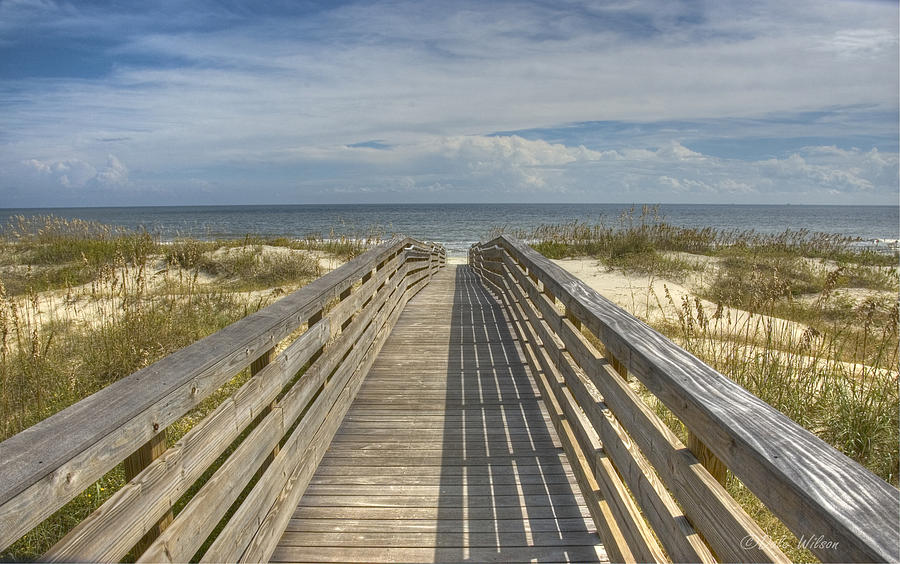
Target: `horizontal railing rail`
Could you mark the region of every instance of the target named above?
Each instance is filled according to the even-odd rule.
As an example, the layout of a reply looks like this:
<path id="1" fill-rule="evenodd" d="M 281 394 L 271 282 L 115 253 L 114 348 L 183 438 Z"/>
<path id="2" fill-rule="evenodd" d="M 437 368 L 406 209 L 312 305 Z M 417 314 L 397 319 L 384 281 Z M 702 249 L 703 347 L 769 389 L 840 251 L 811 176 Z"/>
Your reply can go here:
<path id="1" fill-rule="evenodd" d="M 124 463 L 127 483 L 51 548 L 44 560 L 118 561 L 130 553 L 141 561 L 188 561 L 204 546 L 203 561 L 267 560 L 352 399 L 405 304 L 446 263 L 443 247 L 406 238 L 391 240 L 368 251 L 281 300 L 109 386 L 0 444 L 0 548 L 10 545 L 118 465 Z M 170 448 L 166 444 L 166 428 L 249 366 L 250 378 Z"/>
<path id="2" fill-rule="evenodd" d="M 787 562 L 777 540 L 769 538 L 723 487 L 726 467 L 739 479 L 822 561 L 900 561 L 900 498 L 898 490 L 620 308 L 557 265 L 515 238 L 503 236 L 471 247 L 468 261 L 507 309 L 594 520 L 613 561 Z M 686 426 L 688 446 L 674 434 L 629 384 L 631 374 Z M 592 334 L 602 346 L 596 349 L 586 334 Z"/>

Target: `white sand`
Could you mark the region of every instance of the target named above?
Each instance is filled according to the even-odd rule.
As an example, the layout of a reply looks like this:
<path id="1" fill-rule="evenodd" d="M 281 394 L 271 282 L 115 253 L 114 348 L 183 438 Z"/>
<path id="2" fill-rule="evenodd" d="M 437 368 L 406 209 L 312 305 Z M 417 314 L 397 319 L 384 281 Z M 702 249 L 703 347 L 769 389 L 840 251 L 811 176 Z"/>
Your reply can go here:
<path id="1" fill-rule="evenodd" d="M 608 268 L 593 258 L 552 260 L 605 297 L 637 317 L 655 325 L 663 321 L 679 323 L 678 313 L 688 309 L 695 324 L 698 317 L 697 303 L 700 303 L 708 320 L 717 310 L 716 304 L 696 297 L 690 287 L 672 280 L 625 273 Z M 708 328 L 709 344 L 720 343 L 723 348 L 732 347 L 750 363 L 761 355 L 778 355 L 783 362 L 796 362 L 807 368 L 827 364 L 824 360 L 798 354 L 808 328 L 804 324 L 778 318 L 751 313 L 740 309 L 724 308 L 719 319 L 710 321 Z M 774 341 L 789 348 L 790 352 L 775 350 L 771 348 L 734 343 L 733 338 L 746 344 L 745 336 L 764 338 L 770 334 Z M 856 301 L 885 293 L 861 289 L 843 289 L 843 294 Z M 848 376 L 858 376 L 872 368 L 857 363 L 838 362 Z M 897 371 L 874 369 L 883 376 L 897 378 Z M 812 347 L 818 339 L 807 332 L 806 337 Z M 671 303 L 665 294 L 666 287 L 672 299 Z M 700 279 L 694 281 L 699 289 Z M 689 305 L 685 309 L 685 299 Z"/>
<path id="2" fill-rule="evenodd" d="M 677 322 L 679 312 L 685 314 L 688 310 L 696 321 L 699 315 L 698 303 L 705 317 L 711 318 L 719 308 L 713 302 L 697 298 L 690 286 L 669 279 L 626 273 L 616 269 L 609 269 L 593 258 L 576 258 L 553 261 L 602 295 L 636 316 L 650 323 L 658 323 L 662 321 Z M 722 330 L 729 328 L 736 331 L 746 327 L 748 323 L 764 323 L 779 333 L 790 331 L 797 340 L 807 329 L 806 325 L 777 318 L 760 315 L 733 308 L 723 308 L 720 312 L 723 319 L 716 325 Z M 672 298 L 667 297 L 666 290 Z"/>
<path id="3" fill-rule="evenodd" d="M 143 276 L 145 295 L 149 297 L 166 291 L 183 290 L 185 286 L 208 287 L 223 283 L 224 279 L 212 275 L 167 265 L 163 257 L 159 256 L 149 262 L 147 271 L 143 272 L 131 267 L 118 268 L 111 272 L 117 280 L 114 291 L 110 289 L 110 282 L 92 282 L 66 290 L 51 290 L 39 293 L 35 302 L 29 302 L 24 296 L 12 300 L 28 327 L 46 326 L 52 322 L 73 323 L 85 326 L 96 326 L 104 320 L 114 319 L 121 313 L 122 299 L 119 290 L 123 282 L 127 286 L 133 288 Z M 301 254 L 316 258 L 321 276 L 347 262 L 324 251 L 307 251 L 264 245 L 259 249 L 263 255 L 282 254 Z M 249 303 L 260 303 L 265 306 L 296 290 L 298 285 L 280 287 L 233 293 Z M 212 257 L 243 252 L 248 247 L 241 246 L 232 248 L 222 247 L 212 252 Z"/>

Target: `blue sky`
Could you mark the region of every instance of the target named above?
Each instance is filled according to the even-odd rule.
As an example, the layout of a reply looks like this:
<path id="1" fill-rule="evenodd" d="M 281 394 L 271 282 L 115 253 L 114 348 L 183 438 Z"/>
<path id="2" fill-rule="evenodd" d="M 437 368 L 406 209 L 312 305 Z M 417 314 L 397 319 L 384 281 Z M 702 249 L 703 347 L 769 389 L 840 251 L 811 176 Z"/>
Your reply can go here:
<path id="1" fill-rule="evenodd" d="M 52 0 L 0 0 L 0 207 L 107 205 L 405 202 L 585 202 L 898 204 L 898 122 L 900 118 L 898 2 L 790 1 L 762 2 L 626 1 L 440 2 L 395 0 L 384 2 L 56 2 Z"/>

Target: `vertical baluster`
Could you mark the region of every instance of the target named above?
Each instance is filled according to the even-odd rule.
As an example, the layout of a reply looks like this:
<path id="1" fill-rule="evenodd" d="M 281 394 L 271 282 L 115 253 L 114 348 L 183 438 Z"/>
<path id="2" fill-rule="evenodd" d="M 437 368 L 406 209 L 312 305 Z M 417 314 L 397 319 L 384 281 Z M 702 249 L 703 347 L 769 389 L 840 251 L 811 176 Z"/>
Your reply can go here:
<path id="1" fill-rule="evenodd" d="M 251 377 L 257 374 L 275 358 L 275 348 L 272 347 L 251 363 L 250 368 Z M 273 450 L 262 465 L 259 471 L 260 475 L 264 471 L 279 452 L 279 447 L 277 444 Z M 264 411 L 263 416 L 272 410 L 276 406 L 276 401 L 273 400 L 270 404 Z"/>
<path id="2" fill-rule="evenodd" d="M 153 461 L 164 453 L 166 449 L 166 430 L 164 429 L 124 460 L 125 481 L 130 481 Z M 142 554 L 153 541 L 166 529 L 173 519 L 171 508 L 147 532 L 135 546 L 132 552 L 136 555 Z"/>
<path id="3" fill-rule="evenodd" d="M 715 456 L 709 448 L 692 432 L 688 431 L 688 437 L 687 445 L 689 449 L 697 458 L 701 463 L 720 484 L 724 485 L 727 477 L 727 468 L 723 462 Z"/>

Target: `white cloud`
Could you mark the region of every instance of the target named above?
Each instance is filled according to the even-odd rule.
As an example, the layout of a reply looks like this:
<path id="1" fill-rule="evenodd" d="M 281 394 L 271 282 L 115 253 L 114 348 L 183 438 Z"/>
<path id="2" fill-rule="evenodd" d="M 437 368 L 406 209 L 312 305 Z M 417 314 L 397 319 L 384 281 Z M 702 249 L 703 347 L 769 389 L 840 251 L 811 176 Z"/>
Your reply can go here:
<path id="1" fill-rule="evenodd" d="M 93 185 L 105 187 L 125 186 L 128 182 L 128 169 L 116 156 L 108 154 L 105 168 L 99 170 L 90 163 L 78 158 L 73 158 L 50 160 L 29 159 L 22 162 L 23 167 L 39 177 L 51 178 L 62 187 L 75 189 Z"/>
<path id="2" fill-rule="evenodd" d="M 758 163 L 761 175 L 782 179 L 801 181 L 841 193 L 896 192 L 898 176 L 898 156 L 879 153 L 876 149 L 866 152 L 855 150 L 850 151 L 838 149 L 834 147 L 814 147 L 805 149 L 806 156 L 794 154 L 784 159 L 770 159 Z"/>
<path id="3" fill-rule="evenodd" d="M 801 189 L 816 192 L 817 183 L 840 194 L 852 191 L 883 195 L 896 187 L 896 160 L 891 154 L 804 152 L 747 164 L 702 154 L 660 134 L 653 142 L 584 147 L 486 134 L 592 121 L 660 122 L 777 116 L 754 133 L 760 137 L 810 136 L 811 124 L 790 117 L 812 110 L 834 111 L 843 118 L 815 123 L 815 136 L 896 136 L 896 123 L 866 123 L 855 117 L 861 108 L 893 116 L 898 106 L 897 6 L 891 2 L 717 2 L 698 8 L 673 2 L 583 3 L 454 3 L 398 1 L 351 4 L 301 18 L 247 18 L 232 26 L 191 27 L 172 15 L 112 14 L 63 3 L 24 0 L 0 4 L 0 44 L 15 29 L 34 29 L 34 35 L 107 37 L 120 43 L 102 56 L 113 70 L 99 78 L 10 80 L 0 95 L 0 171 L 19 171 L 22 161 L 35 178 L 66 187 L 154 187 L 158 179 L 188 185 L 201 173 L 233 166 L 283 178 L 302 167 L 332 167 L 317 178 L 373 189 L 334 163 L 352 167 L 354 175 L 379 178 L 382 186 L 431 186 L 445 194 L 477 177 L 486 191 L 578 194 L 641 198 L 665 197 L 673 179 L 684 192 L 749 193 L 753 191 Z M 381 139 L 390 150 L 346 146 L 362 139 Z M 283 190 L 300 182 L 286 181 L 274 187 Z"/>
<path id="4" fill-rule="evenodd" d="M 887 50 L 897 51 L 898 43 L 898 37 L 895 33 L 887 29 L 849 29 L 835 32 L 832 38 L 822 42 L 821 49 L 826 52 L 830 52 L 845 60 L 877 56 Z"/>
<path id="5" fill-rule="evenodd" d="M 404 193 L 434 191 L 434 173 L 444 178 L 443 191 L 477 191 L 480 186 L 495 186 L 500 193 L 540 201 L 552 201 L 559 196 L 570 201 L 712 201 L 791 201 L 791 194 L 798 201 L 856 202 L 860 196 L 890 198 L 897 191 L 898 155 L 873 151 L 845 150 L 834 147 L 810 147 L 783 157 L 753 161 L 715 157 L 694 151 L 674 140 L 656 149 L 637 149 L 600 151 L 514 136 L 454 136 L 377 151 L 365 151 L 366 161 L 373 171 L 366 181 L 369 191 L 394 191 L 401 177 Z M 335 158 L 353 158 L 346 153 L 331 152 Z M 400 174 L 411 170 L 421 171 L 419 175 Z M 377 181 L 379 177 L 386 179 L 379 188 Z M 344 183 L 341 190 L 353 190 Z"/>
<path id="6" fill-rule="evenodd" d="M 83 187 L 87 182 L 96 177 L 97 170 L 89 163 L 77 158 L 68 158 L 70 159 L 44 161 L 36 159 L 30 159 L 22 162 L 24 166 L 36 172 L 41 176 L 52 178 L 60 185 L 67 188 L 76 188 Z"/>
<path id="7" fill-rule="evenodd" d="M 110 153 L 107 158 L 107 164 L 105 168 L 97 174 L 95 178 L 101 185 L 110 186 L 122 186 L 128 184 L 128 169 L 120 160 Z"/>

